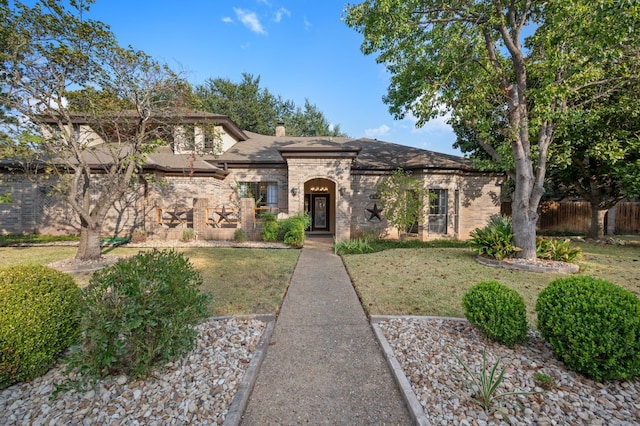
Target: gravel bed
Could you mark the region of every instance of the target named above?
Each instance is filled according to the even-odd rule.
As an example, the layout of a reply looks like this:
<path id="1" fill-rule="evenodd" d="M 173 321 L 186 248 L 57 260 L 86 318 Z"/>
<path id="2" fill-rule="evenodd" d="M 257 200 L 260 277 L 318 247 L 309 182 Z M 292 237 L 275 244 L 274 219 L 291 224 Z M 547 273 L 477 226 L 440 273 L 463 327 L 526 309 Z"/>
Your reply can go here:
<path id="1" fill-rule="evenodd" d="M 425 318 L 413 319 L 402 318 L 378 322 L 429 421 L 433 425 L 506 425 L 510 420 L 514 425 L 640 425 L 640 384 L 636 382 L 619 382 L 599 383 L 567 370 L 562 363 L 555 359 L 551 349 L 536 332 L 531 332 L 529 341 L 512 349 L 496 343 L 482 336 L 476 328 L 463 320 Z M 496 409 L 486 413 L 471 400 L 472 392 L 462 379 L 466 377 L 463 369 L 450 350 L 455 351 L 472 371 L 479 372 L 484 347 L 489 367 L 501 358 L 500 365 L 506 367 L 506 374 L 498 392 L 531 392 L 532 394 L 505 397 L 497 401 Z M 538 371 L 553 378 L 556 385 L 546 391 L 534 379 L 534 373 Z M 516 409 L 513 405 L 517 400 L 523 405 L 524 409 Z"/>
<path id="2" fill-rule="evenodd" d="M 183 358 L 169 364 L 152 379 L 128 382 L 126 377 L 122 376 L 107 379 L 100 382 L 90 391 L 82 394 L 72 390 L 61 394 L 55 399 L 50 399 L 55 384 L 63 381 L 64 366 L 58 365 L 43 376 L 28 383 L 20 383 L 0 391 L 0 425 L 86 425 L 93 424 L 116 425 L 167 425 L 188 424 L 209 425 L 222 424 L 257 345 L 266 327 L 265 322 L 253 319 L 244 320 L 232 318 L 217 319 L 212 318 L 198 326 L 199 334 L 196 348 Z"/>

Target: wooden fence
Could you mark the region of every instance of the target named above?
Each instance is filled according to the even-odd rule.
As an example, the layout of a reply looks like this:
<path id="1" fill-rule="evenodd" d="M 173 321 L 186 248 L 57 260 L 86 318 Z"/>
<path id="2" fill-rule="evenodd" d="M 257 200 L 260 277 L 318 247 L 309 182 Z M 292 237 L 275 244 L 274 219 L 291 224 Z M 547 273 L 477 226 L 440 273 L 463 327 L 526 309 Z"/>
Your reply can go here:
<path id="1" fill-rule="evenodd" d="M 591 216 L 591 207 L 588 202 L 580 201 L 569 201 L 555 202 L 542 202 L 539 208 L 538 230 L 545 232 L 555 232 L 584 234 L 588 232 L 590 226 Z M 629 234 L 640 234 L 640 202 L 619 202 L 616 207 L 614 233 L 618 235 Z M 505 215 L 511 215 L 511 203 L 502 203 L 501 209 L 501 213 Z M 604 223 L 607 230 L 608 213 Z"/>

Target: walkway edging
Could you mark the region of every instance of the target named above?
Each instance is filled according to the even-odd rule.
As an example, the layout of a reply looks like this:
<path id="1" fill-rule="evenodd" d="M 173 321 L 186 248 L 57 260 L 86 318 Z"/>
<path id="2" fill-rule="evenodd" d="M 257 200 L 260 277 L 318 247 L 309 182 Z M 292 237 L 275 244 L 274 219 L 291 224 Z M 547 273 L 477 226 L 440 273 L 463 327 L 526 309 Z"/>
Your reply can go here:
<path id="1" fill-rule="evenodd" d="M 258 315 L 249 317 L 266 323 L 266 327 L 255 350 L 249 365 L 241 380 L 237 391 L 233 398 L 232 403 L 229 408 L 222 426 L 238 426 L 240 423 L 257 379 L 258 373 L 265 357 L 271 336 L 275 326 L 275 316 L 271 315 Z"/>
<path id="2" fill-rule="evenodd" d="M 370 315 L 370 323 L 376 337 L 383 350 L 383 353 L 386 359 L 411 415 L 414 424 L 421 426 L 431 426 L 431 424 L 425 415 L 424 410 L 413 390 L 410 383 L 403 370 L 400 364 L 393 353 L 393 351 L 382 330 L 378 324 L 384 321 L 388 321 L 394 319 L 442 319 L 456 321 L 468 321 L 463 318 L 427 316 L 405 316 L 383 315 Z"/>
<path id="3" fill-rule="evenodd" d="M 380 320 L 376 319 L 372 316 L 370 321 L 375 335 L 383 351 L 384 356 L 387 361 L 405 402 L 408 408 L 414 425 L 425 426 L 431 426 L 431 424 L 424 414 L 424 410 L 421 405 L 412 389 L 409 381 L 403 371 L 400 364 L 395 357 L 391 347 L 378 324 Z"/>

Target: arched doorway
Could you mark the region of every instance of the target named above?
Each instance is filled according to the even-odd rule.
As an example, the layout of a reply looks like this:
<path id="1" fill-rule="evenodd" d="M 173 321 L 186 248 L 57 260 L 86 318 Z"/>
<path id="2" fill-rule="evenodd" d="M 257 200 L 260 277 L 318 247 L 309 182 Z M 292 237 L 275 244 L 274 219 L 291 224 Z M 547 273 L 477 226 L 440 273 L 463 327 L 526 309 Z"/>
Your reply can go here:
<path id="1" fill-rule="evenodd" d="M 304 207 L 306 212 L 311 216 L 312 220 L 311 232 L 335 232 L 335 202 L 336 198 L 335 183 L 327 179 L 317 178 L 305 182 L 304 191 Z"/>

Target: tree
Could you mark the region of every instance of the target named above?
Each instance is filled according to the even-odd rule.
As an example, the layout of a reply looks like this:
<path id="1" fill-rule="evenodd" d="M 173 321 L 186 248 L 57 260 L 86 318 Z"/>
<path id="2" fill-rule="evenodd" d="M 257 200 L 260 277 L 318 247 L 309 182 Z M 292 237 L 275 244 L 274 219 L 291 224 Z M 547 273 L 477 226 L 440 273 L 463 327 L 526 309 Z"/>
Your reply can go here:
<path id="1" fill-rule="evenodd" d="M 21 135 L 37 135 L 30 145 L 40 162 L 36 170 L 49 173 L 57 182 L 56 188 L 78 215 L 80 224 L 80 241 L 76 259 L 81 260 L 100 258 L 100 234 L 103 222 L 112 205 L 129 190 L 148 154 L 169 137 L 168 126 L 186 105 L 185 100 L 192 90 L 177 74 L 140 51 L 120 47 L 107 26 L 101 22 L 84 19 L 90 1 L 72 0 L 66 9 L 61 1 L 43 0 L 30 7 L 16 1 L 8 16 L 12 30 L 2 56 L 3 82 L 6 89 L 6 104 L 18 119 L 12 131 L 15 140 Z M 74 90 L 83 90 L 83 104 L 79 108 L 76 101 L 70 108 L 67 96 Z M 97 143 L 90 134 L 81 129 L 87 125 L 107 143 Z M 127 110 L 120 109 L 123 103 L 132 107 Z"/>
<path id="2" fill-rule="evenodd" d="M 535 259 L 537 209 L 543 195 L 549 149 L 566 110 L 568 97 L 574 93 L 620 91 L 620 82 L 637 77 L 638 61 L 638 8 L 631 2 L 572 0 L 554 0 L 542 3 L 528 0 L 479 0 L 369 0 L 347 9 L 346 23 L 364 35 L 362 50 L 366 55 L 379 51 L 378 62 L 385 63 L 392 76 L 388 94 L 383 98 L 398 119 L 411 112 L 421 125 L 445 111 L 451 111 L 454 122 L 473 129 L 479 146 L 493 159 L 500 160 L 502 141 L 509 142 L 515 186 L 512 202 L 514 241 L 520 249 L 519 258 Z M 525 42 L 523 38 L 526 32 L 533 33 Z"/>
<path id="3" fill-rule="evenodd" d="M 604 234 L 604 218 L 607 210 L 624 198 L 634 198 L 640 195 L 640 111 L 640 105 L 634 91 L 623 93 L 616 93 L 599 102 L 572 109 L 558 130 L 558 142 L 552 149 L 548 180 L 553 193 L 562 197 L 576 196 L 591 203 L 591 221 L 589 238 L 602 238 Z"/>
<path id="4" fill-rule="evenodd" d="M 332 127 L 319 109 L 306 99 L 304 109 L 296 107 L 294 102 L 274 95 L 267 89 L 260 89 L 260 77 L 254 77 L 250 74 L 243 73 L 241 83 L 236 83 L 224 78 L 210 79 L 195 88 L 195 94 L 201 104 L 203 110 L 213 113 L 227 115 L 244 130 L 266 135 L 273 134 L 277 125 L 281 122 L 286 123 L 287 135 L 292 136 L 346 136 L 340 132 L 339 126 Z"/>
<path id="5" fill-rule="evenodd" d="M 398 169 L 391 173 L 391 175 L 380 182 L 376 187 L 381 200 L 381 210 L 387 221 L 396 227 L 401 235 L 407 232 L 422 216 L 425 198 L 429 198 L 429 194 L 420 180 L 412 176 L 410 172 Z"/>

